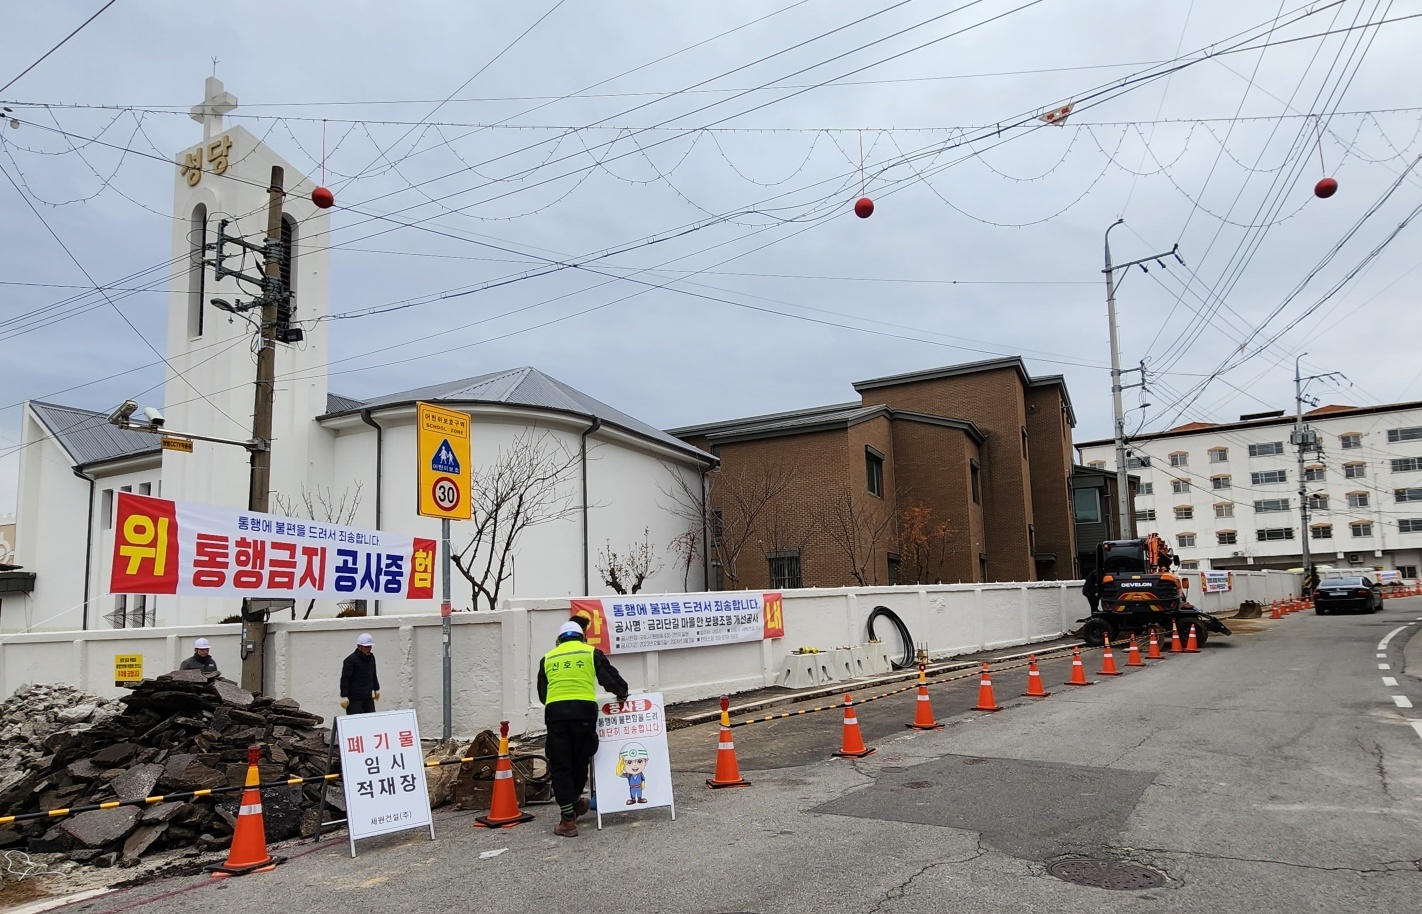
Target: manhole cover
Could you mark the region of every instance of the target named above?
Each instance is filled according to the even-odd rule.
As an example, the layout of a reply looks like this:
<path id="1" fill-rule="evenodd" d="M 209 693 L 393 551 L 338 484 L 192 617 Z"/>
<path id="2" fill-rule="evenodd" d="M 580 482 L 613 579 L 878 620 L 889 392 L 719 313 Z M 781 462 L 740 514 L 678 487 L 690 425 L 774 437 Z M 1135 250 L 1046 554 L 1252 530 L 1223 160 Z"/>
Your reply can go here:
<path id="1" fill-rule="evenodd" d="M 1064 881 L 1085 886 L 1116 890 L 1131 890 L 1155 888 L 1165 885 L 1165 878 L 1163 874 L 1153 869 L 1133 863 L 1106 859 L 1075 858 L 1057 861 L 1047 867 L 1048 873 Z"/>
<path id="2" fill-rule="evenodd" d="M 925 789 L 933 786 L 932 782 L 924 781 L 911 781 L 905 783 L 904 787 L 911 789 Z"/>
<path id="3" fill-rule="evenodd" d="M 968 758 L 964 760 L 964 764 L 971 765 L 977 765 L 984 764 L 989 760 L 982 758 Z"/>

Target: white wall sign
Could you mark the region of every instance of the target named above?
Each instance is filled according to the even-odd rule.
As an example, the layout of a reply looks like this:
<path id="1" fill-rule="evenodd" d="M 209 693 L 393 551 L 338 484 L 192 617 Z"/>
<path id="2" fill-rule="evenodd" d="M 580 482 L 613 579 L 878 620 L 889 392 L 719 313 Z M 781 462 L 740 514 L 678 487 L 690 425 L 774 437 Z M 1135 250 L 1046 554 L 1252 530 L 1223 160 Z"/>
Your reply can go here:
<path id="1" fill-rule="evenodd" d="M 338 740 L 351 856 L 356 857 L 355 844 L 356 840 L 419 827 L 429 827 L 431 840 L 434 834 L 416 715 L 413 709 L 399 710 L 337 717 L 334 738 Z"/>
<path id="2" fill-rule="evenodd" d="M 597 805 L 598 829 L 602 827 L 602 816 L 663 806 L 671 808 L 671 818 L 675 818 L 663 697 L 661 693 L 636 694 L 620 705 L 614 701 L 601 706 L 597 727 L 599 747 L 593 760 Z"/>
<path id="3" fill-rule="evenodd" d="M 1201 571 L 1200 574 L 1203 593 L 1227 592 L 1232 590 L 1233 582 L 1232 573 L 1227 571 Z"/>

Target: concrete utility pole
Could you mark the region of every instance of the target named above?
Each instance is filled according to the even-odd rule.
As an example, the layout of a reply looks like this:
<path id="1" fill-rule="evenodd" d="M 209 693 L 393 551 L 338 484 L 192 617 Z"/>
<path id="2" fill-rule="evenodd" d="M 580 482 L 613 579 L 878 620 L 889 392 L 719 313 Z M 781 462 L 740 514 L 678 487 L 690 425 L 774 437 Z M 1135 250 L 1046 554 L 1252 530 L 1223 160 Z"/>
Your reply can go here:
<path id="1" fill-rule="evenodd" d="M 1138 370 L 1142 372 L 1142 379 L 1139 385 L 1122 385 L 1123 371 L 1120 366 L 1120 351 L 1115 302 L 1115 271 L 1138 265 L 1148 273 L 1145 261 L 1154 261 L 1164 268 L 1163 257 L 1172 256 L 1183 264 L 1178 252 L 1178 244 L 1168 252 L 1117 265 L 1112 264 L 1109 242 L 1109 232 L 1125 221 L 1120 218 L 1106 229 L 1104 248 L 1106 286 L 1111 354 L 1111 372 L 1117 477 L 1118 538 L 1126 538 L 1130 525 L 1131 498 L 1129 488 L 1126 448 L 1125 422 L 1122 393 L 1127 388 L 1145 384 L 1144 362 Z"/>
<path id="2" fill-rule="evenodd" d="M 1302 387 L 1306 381 L 1338 377 L 1340 373 L 1332 372 L 1311 376 L 1301 377 L 1300 363 L 1306 352 L 1296 356 L 1295 384 L 1296 418 L 1292 442 L 1297 450 L 1299 507 L 1301 523 L 1300 533 L 1302 566 L 1306 582 L 1310 580 L 1311 556 L 1309 498 L 1306 481 L 1306 452 L 1320 450 L 1316 434 L 1303 423 L 1303 407 L 1305 400 Z"/>

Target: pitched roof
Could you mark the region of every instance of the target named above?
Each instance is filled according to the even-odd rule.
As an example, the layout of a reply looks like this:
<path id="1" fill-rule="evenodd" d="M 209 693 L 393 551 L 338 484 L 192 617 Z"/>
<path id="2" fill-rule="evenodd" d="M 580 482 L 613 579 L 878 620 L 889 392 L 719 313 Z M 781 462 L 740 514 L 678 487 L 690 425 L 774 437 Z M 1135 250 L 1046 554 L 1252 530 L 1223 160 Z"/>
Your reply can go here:
<path id="1" fill-rule="evenodd" d="M 979 443 L 986 439 L 973 423 L 966 420 L 895 409 L 881 405 L 863 406 L 857 403 L 826 406 L 669 430 L 671 434 L 689 438 L 705 436 L 713 444 L 807 433 L 849 427 L 874 418 L 900 419 L 962 429 Z"/>
<path id="2" fill-rule="evenodd" d="M 916 371 L 855 382 L 852 387 L 858 392 L 883 387 L 1005 369 L 1015 370 L 1026 387 L 1059 387 L 1071 426 L 1075 427 L 1077 421 L 1064 377 L 1060 374 L 1036 377 L 1029 375 L 1022 357 L 1012 356 Z"/>
<path id="3" fill-rule="evenodd" d="M 83 409 L 37 401 L 29 401 L 29 408 L 78 467 L 123 458 L 147 454 L 157 454 L 160 450 L 160 444 L 156 436 L 125 431 L 108 423 L 106 414 Z"/>
<path id="4" fill-rule="evenodd" d="M 726 432 L 732 432 L 759 426 L 809 419 L 815 417 L 823 417 L 860 410 L 864 408 L 860 400 L 851 402 L 827 405 L 761 415 L 680 427 L 667 430 L 668 434 L 681 438 L 701 437 Z"/>
<path id="5" fill-rule="evenodd" d="M 602 422 L 710 462 L 710 456 L 661 430 L 647 424 L 531 367 L 523 367 L 379 396 L 362 401 L 335 395 L 328 397 L 328 416 L 424 401 L 451 403 L 490 403 L 529 407 L 598 419 Z"/>

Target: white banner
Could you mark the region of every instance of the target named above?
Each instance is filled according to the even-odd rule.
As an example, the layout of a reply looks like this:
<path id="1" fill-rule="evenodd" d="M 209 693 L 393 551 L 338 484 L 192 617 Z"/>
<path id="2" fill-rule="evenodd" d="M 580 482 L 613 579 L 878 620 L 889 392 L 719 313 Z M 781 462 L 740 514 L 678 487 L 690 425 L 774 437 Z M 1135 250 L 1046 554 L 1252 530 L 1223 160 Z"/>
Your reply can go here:
<path id="1" fill-rule="evenodd" d="M 118 492 L 111 580 L 111 593 L 199 595 L 235 597 L 361 599 L 433 599 L 434 540 L 247 511 L 181 502 Z"/>
<path id="2" fill-rule="evenodd" d="M 1225 571 L 1200 571 L 1203 593 L 1228 592 L 1232 590 L 1232 573 Z"/>
<path id="3" fill-rule="evenodd" d="M 421 744 L 415 710 L 406 709 L 336 717 L 333 737 L 338 743 L 351 853 L 354 858 L 356 840 L 428 825 L 432 840 L 434 836 Z"/>
<path id="4" fill-rule="evenodd" d="M 602 826 L 602 816 L 664 806 L 670 807 L 673 820 L 675 816 L 663 697 L 661 693 L 636 694 L 620 705 L 615 701 L 602 705 L 597 724 L 599 747 L 593 761 L 597 806 L 598 828 Z"/>
<path id="5" fill-rule="evenodd" d="M 659 595 L 637 595 L 572 600 L 573 614 L 585 614 L 592 620 L 586 629 L 588 643 L 608 654 L 649 651 L 784 638 L 782 594 L 778 593 L 737 592 L 724 592 Z"/>

